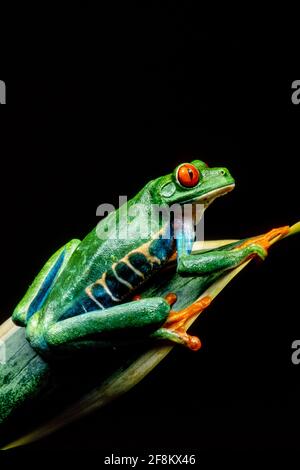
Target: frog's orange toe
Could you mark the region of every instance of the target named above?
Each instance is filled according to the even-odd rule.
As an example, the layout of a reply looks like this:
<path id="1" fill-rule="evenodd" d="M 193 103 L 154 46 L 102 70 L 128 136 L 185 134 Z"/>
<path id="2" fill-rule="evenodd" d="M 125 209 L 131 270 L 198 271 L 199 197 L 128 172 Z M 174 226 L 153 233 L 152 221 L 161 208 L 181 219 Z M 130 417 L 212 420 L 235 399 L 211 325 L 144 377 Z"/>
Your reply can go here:
<path id="1" fill-rule="evenodd" d="M 198 351 L 202 346 L 201 340 L 198 337 L 194 336 L 190 336 L 190 334 L 187 343 L 188 348 L 194 351 Z"/>
<path id="2" fill-rule="evenodd" d="M 136 301 L 141 300 L 142 296 L 141 298 L 141 295 L 137 294 L 135 295 L 134 295 L 132 299 L 134 300 L 132 301 Z"/>
<path id="3" fill-rule="evenodd" d="M 197 336 L 193 336 L 186 333 L 183 327 L 181 327 L 174 330 L 176 334 L 180 339 L 183 345 L 193 351 L 198 351 L 202 346 L 201 340 Z"/>
<path id="4" fill-rule="evenodd" d="M 171 306 L 177 301 L 177 295 L 174 293 L 168 293 L 165 297 L 166 302 Z"/>
<path id="5" fill-rule="evenodd" d="M 206 296 L 202 298 L 194 302 L 194 303 L 178 312 L 171 310 L 169 315 L 165 323 L 165 327 L 170 327 L 173 329 L 178 329 L 184 325 L 187 321 L 190 318 L 201 313 L 203 310 L 209 306 L 212 300 L 211 296 Z M 172 294 L 167 294 L 170 295 Z"/>

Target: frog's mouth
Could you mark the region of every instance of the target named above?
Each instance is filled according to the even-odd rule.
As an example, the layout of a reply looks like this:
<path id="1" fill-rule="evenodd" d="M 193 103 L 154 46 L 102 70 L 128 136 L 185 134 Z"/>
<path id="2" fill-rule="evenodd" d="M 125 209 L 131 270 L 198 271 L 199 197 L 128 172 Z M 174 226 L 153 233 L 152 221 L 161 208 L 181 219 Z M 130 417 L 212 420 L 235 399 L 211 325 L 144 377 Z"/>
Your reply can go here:
<path id="1" fill-rule="evenodd" d="M 196 199 L 191 202 L 198 204 L 203 204 L 205 207 L 205 209 L 217 198 L 226 194 L 230 192 L 234 189 L 235 185 L 233 182 L 232 184 L 224 186 L 220 188 L 215 189 Z"/>

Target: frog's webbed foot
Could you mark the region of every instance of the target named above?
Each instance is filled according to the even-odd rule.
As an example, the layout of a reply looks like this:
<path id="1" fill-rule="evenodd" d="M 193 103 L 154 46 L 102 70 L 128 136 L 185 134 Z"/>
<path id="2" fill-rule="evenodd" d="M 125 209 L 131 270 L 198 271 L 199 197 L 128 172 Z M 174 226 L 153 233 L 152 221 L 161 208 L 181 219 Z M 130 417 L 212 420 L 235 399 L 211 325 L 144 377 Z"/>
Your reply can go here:
<path id="1" fill-rule="evenodd" d="M 275 228 L 264 234 L 259 236 L 253 237 L 245 241 L 240 245 L 239 245 L 234 249 L 239 249 L 247 247 L 253 245 L 258 245 L 263 248 L 266 252 L 275 241 L 277 241 L 288 234 L 290 230 L 290 226 L 282 226 L 284 227 Z"/>
<path id="2" fill-rule="evenodd" d="M 175 311 L 171 310 L 167 319 L 164 325 L 172 329 L 178 329 L 183 328 L 189 319 L 195 316 L 200 314 L 203 310 L 209 306 L 212 300 L 211 296 L 206 296 L 194 302 L 194 303 L 189 306 L 179 311 Z M 176 294 L 167 294 L 170 296 Z M 167 298 L 164 299 L 167 300 Z"/>
<path id="3" fill-rule="evenodd" d="M 201 349 L 201 341 L 198 337 L 190 335 L 186 332 L 189 325 L 189 320 L 195 316 L 198 316 L 203 310 L 209 306 L 212 300 L 208 295 L 196 301 L 189 306 L 179 311 L 171 310 L 163 326 L 155 334 L 156 338 L 167 339 L 179 343 L 194 351 Z M 164 299 L 172 306 L 176 301 L 176 294 L 170 293 Z"/>

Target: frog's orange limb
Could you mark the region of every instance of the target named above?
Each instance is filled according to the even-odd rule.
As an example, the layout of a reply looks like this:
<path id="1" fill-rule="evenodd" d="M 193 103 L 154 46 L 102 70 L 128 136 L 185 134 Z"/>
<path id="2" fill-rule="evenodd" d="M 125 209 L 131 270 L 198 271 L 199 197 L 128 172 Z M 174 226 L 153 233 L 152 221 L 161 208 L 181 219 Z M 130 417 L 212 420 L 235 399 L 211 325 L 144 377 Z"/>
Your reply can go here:
<path id="1" fill-rule="evenodd" d="M 253 244 L 257 244 L 261 246 L 265 249 L 268 250 L 272 244 L 275 240 L 276 238 L 276 241 L 285 236 L 289 233 L 291 227 L 287 226 L 282 226 L 284 227 L 275 228 L 263 235 L 257 236 L 258 237 L 253 237 L 245 241 L 240 245 L 234 248 L 236 249 L 240 249 L 248 246 Z"/>

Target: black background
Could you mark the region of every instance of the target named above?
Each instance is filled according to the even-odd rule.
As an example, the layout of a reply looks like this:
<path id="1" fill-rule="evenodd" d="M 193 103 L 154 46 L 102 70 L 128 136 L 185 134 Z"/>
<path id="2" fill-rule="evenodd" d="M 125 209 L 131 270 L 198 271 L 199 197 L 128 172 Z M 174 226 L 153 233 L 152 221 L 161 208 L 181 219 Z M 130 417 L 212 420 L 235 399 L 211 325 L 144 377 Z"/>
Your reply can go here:
<path id="1" fill-rule="evenodd" d="M 44 261 L 58 248 L 72 238 L 82 238 L 97 222 L 96 207 L 103 202 L 117 203 L 119 194 L 133 196 L 148 180 L 169 172 L 180 162 L 197 157 L 214 166 L 227 166 L 236 179 L 236 191 L 214 203 L 205 216 L 205 238 L 238 238 L 261 233 L 273 227 L 295 223 L 299 218 L 299 138 L 300 108 L 291 103 L 291 81 L 263 71 L 256 54 L 228 31 L 218 37 L 204 31 L 201 16 L 175 8 L 155 10 L 146 8 L 123 14 L 94 13 L 88 8 L 74 8 L 66 14 L 60 12 L 45 30 L 43 22 L 25 45 L 21 40 L 5 58 L 0 78 L 7 84 L 7 105 L 1 108 L 1 258 L 2 292 L 0 303 L 1 320 L 7 318 Z M 33 445 L 31 449 L 101 449 L 144 448 L 226 449 L 298 447 L 300 368 L 291 364 L 291 343 L 300 337 L 298 302 L 299 268 L 299 237 L 278 243 L 264 263 L 252 263 L 219 297 L 192 329 L 203 340 L 203 349 L 197 353 L 178 348 L 131 392 L 103 410 Z"/>

